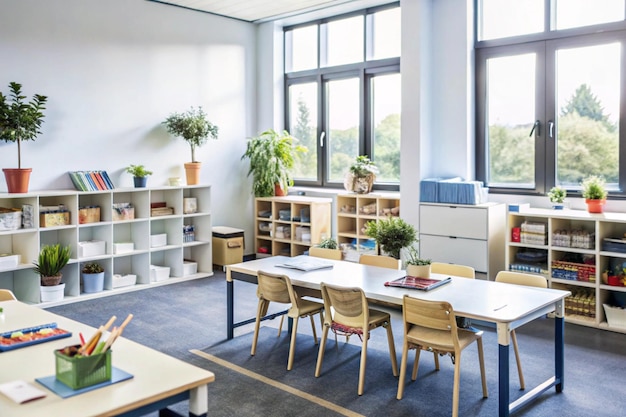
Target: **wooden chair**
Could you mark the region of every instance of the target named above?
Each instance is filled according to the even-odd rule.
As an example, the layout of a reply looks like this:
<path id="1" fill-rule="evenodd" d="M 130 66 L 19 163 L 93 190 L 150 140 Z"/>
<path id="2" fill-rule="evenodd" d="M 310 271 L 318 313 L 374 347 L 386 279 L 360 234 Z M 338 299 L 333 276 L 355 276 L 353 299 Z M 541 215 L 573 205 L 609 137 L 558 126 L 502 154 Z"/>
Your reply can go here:
<path id="1" fill-rule="evenodd" d="M 291 370 L 293 366 L 298 320 L 301 317 L 310 317 L 314 339 L 316 344 L 318 343 L 313 315 L 320 313 L 320 323 L 322 323 L 323 316 L 322 311 L 324 306 L 320 303 L 300 298 L 293 288 L 290 280 L 287 276 L 268 273 L 263 271 L 258 271 L 258 282 L 257 295 L 259 300 L 254 333 L 251 351 L 251 355 L 255 355 L 261 318 L 266 315 L 270 302 L 274 302 L 286 304 L 292 303 L 286 315 L 293 320 L 287 370 Z M 282 329 L 283 315 L 281 321 L 278 332 L 279 337 Z"/>
<path id="2" fill-rule="evenodd" d="M 6 301 L 17 300 L 17 299 L 13 293 L 13 292 L 7 289 L 0 289 L 0 301 Z"/>
<path id="3" fill-rule="evenodd" d="M 358 387 L 358 395 L 363 395 L 366 366 L 367 346 L 371 330 L 382 326 L 386 329 L 392 366 L 393 375 L 398 376 L 397 362 L 390 315 L 386 312 L 369 308 L 368 302 L 362 289 L 333 286 L 321 282 L 321 289 L 324 302 L 325 314 L 323 330 L 315 372 L 315 378 L 320 376 L 328 333 L 331 329 L 335 334 L 335 344 L 337 334 L 348 335 L 357 334 L 362 341 Z"/>
<path id="4" fill-rule="evenodd" d="M 456 324 L 456 316 L 452 307 L 449 302 L 421 300 L 405 295 L 403 299 L 403 310 L 404 332 L 403 349 L 397 395 L 398 400 L 402 399 L 404 391 L 408 350 L 415 347 L 416 351 L 412 375 L 412 380 L 416 380 L 420 353 L 421 350 L 435 351 L 435 353 L 451 355 L 455 367 L 454 372 L 453 403 L 453 417 L 458 417 L 461 356 L 461 352 L 475 341 L 477 342 L 483 393 L 484 398 L 488 397 L 483 354 L 482 333 L 458 328 Z"/>
<path id="5" fill-rule="evenodd" d="M 543 276 L 518 272 L 508 271 L 499 271 L 494 281 L 518 285 L 523 285 L 541 288 L 547 288 L 547 280 Z M 512 330 L 510 334 L 514 350 L 520 383 L 520 389 L 525 389 L 525 385 L 519 352 L 517 339 L 515 330 Z"/>
<path id="6" fill-rule="evenodd" d="M 469 266 L 456 264 L 445 263 L 435 262 L 431 262 L 431 272 L 433 273 L 446 274 L 454 276 L 475 279 L 475 272 L 474 268 Z"/>
<path id="7" fill-rule="evenodd" d="M 359 263 L 366 265 L 375 266 L 399 270 L 401 267 L 401 261 L 397 259 L 388 256 L 374 255 L 362 254 L 359 259 Z"/>
<path id="8" fill-rule="evenodd" d="M 315 247 L 309 247 L 309 256 L 311 256 L 335 260 L 342 260 L 343 254 L 340 250 L 336 249 L 332 249 Z"/>

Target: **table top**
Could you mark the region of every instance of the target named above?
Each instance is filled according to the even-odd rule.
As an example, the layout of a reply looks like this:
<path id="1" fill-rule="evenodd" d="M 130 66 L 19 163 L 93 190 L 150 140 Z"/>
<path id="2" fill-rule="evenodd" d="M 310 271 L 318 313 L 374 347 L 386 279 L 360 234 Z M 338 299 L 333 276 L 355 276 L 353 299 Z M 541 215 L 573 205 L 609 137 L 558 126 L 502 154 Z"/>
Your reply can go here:
<path id="1" fill-rule="evenodd" d="M 88 340 L 97 329 L 18 301 L 2 301 L 0 305 L 4 311 L 0 317 L 0 333 L 12 330 L 56 322 L 58 327 L 73 332 L 71 337 L 51 341 L 18 349 L 0 353 L 0 383 L 23 380 L 47 392 L 46 398 L 18 405 L 0 393 L 0 414 L 14 417 L 41 416 L 85 417 L 90 416 L 109 416 L 116 415 L 207 384 L 214 381 L 213 373 L 162 353 L 122 337 L 117 339 L 112 350 L 112 365 L 133 375 L 134 378 L 72 397 L 64 399 L 51 392 L 35 381 L 35 378 L 43 377 L 55 374 L 55 361 L 53 351 L 69 345 L 79 344 L 79 332 Z M 118 317 L 114 324 L 119 326 L 126 317 Z M 103 325 L 110 317 L 103 317 Z"/>
<path id="2" fill-rule="evenodd" d="M 534 312 L 545 310 L 569 295 L 570 291 L 529 287 L 476 279 L 470 279 L 452 276 L 452 282 L 430 291 L 426 291 L 384 286 L 385 282 L 406 276 L 406 271 L 364 265 L 346 261 L 324 260 L 333 263 L 333 268 L 306 272 L 275 266 L 290 259 L 281 255 L 226 266 L 232 271 L 254 275 L 260 270 L 276 274 L 288 275 L 294 285 L 319 290 L 321 282 L 349 287 L 358 287 L 363 289 L 368 299 L 382 301 L 402 306 L 402 300 L 405 294 L 417 298 L 429 300 L 447 301 L 451 303 L 456 313 L 461 316 L 499 323 L 511 323 L 520 320 Z M 434 277 L 444 278 L 449 275 L 430 274 Z"/>

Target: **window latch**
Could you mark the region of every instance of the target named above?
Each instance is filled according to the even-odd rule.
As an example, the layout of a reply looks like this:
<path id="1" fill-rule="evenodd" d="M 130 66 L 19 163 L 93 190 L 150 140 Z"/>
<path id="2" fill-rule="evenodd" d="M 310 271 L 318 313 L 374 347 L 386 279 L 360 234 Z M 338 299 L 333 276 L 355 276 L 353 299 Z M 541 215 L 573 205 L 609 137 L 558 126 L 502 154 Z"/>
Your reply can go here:
<path id="1" fill-rule="evenodd" d="M 549 131 L 549 138 L 554 138 L 554 125 L 555 125 L 553 121 L 551 120 L 548 121 Z"/>
<path id="2" fill-rule="evenodd" d="M 325 131 L 322 131 L 320 135 L 319 141 L 320 143 L 319 142 L 320 147 L 324 147 L 324 141 L 325 135 Z"/>
<path id="3" fill-rule="evenodd" d="M 536 120 L 530 132 L 529 137 L 532 137 L 534 132 L 537 131 L 537 136 L 540 136 L 540 121 L 538 120 Z"/>

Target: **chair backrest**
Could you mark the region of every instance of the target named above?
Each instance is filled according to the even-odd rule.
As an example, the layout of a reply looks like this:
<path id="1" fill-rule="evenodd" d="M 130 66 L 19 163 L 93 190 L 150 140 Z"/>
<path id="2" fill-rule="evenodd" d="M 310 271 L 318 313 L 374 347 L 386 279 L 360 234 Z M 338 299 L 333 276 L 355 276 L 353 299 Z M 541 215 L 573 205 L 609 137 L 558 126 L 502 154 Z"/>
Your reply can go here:
<path id="1" fill-rule="evenodd" d="M 405 327 L 405 332 L 414 325 L 424 328 L 439 331 L 432 334 L 433 338 L 433 348 L 437 343 L 442 346 L 454 344 L 455 348 L 459 348 L 458 333 L 458 328 L 456 322 L 456 316 L 450 303 L 443 301 L 434 301 L 417 299 L 405 294 L 403 298 L 403 316 Z"/>
<path id="2" fill-rule="evenodd" d="M 6 301 L 17 300 L 17 299 L 13 293 L 13 292 L 7 289 L 0 289 L 0 301 Z"/>
<path id="3" fill-rule="evenodd" d="M 461 277 L 473 279 L 475 278 L 475 272 L 474 268 L 469 266 L 463 265 L 445 263 L 435 262 L 431 262 L 431 272 L 433 273 L 446 274 L 458 277 Z"/>
<path id="4" fill-rule="evenodd" d="M 392 269 L 401 269 L 401 264 L 400 260 L 388 256 L 376 255 L 362 254 L 359 259 L 359 263 L 366 265 L 382 267 Z"/>
<path id="5" fill-rule="evenodd" d="M 309 247 L 309 255 L 316 257 L 337 260 L 342 260 L 343 255 L 341 251 L 337 249 L 333 249 L 314 247 Z"/>
<path id="6" fill-rule="evenodd" d="M 547 288 L 547 282 L 546 278 L 540 275 L 509 271 L 499 271 L 495 279 L 496 282 L 501 282 L 520 285 L 536 287 L 543 288 Z"/>
<path id="7" fill-rule="evenodd" d="M 269 273 L 264 271 L 258 271 L 257 276 L 258 280 L 257 295 L 260 298 L 273 302 L 297 304 L 298 299 L 292 286 L 290 280 L 287 276 Z"/>
<path id="8" fill-rule="evenodd" d="M 324 301 L 324 311 L 325 309 L 324 320 L 326 325 L 330 326 L 333 321 L 342 325 L 350 327 L 366 329 L 369 321 L 369 315 L 368 302 L 362 289 L 357 287 L 343 287 L 326 284 L 322 282 L 321 287 L 322 297 Z"/>

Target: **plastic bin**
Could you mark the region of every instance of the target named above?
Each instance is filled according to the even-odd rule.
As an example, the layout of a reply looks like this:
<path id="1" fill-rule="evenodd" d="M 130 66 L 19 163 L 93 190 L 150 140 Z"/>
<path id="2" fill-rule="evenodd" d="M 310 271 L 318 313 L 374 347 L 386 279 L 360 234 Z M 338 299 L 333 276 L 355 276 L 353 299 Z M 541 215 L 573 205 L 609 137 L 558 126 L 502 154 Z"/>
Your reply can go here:
<path id="1" fill-rule="evenodd" d="M 56 366 L 56 379 L 71 388 L 75 390 L 111 380 L 111 350 L 108 350 L 104 353 L 89 356 L 71 357 L 64 354 L 57 350 L 54 350 Z"/>
<path id="2" fill-rule="evenodd" d="M 213 264 L 221 266 L 243 262 L 244 238 L 244 230 L 223 226 L 216 226 L 212 228 Z"/>

